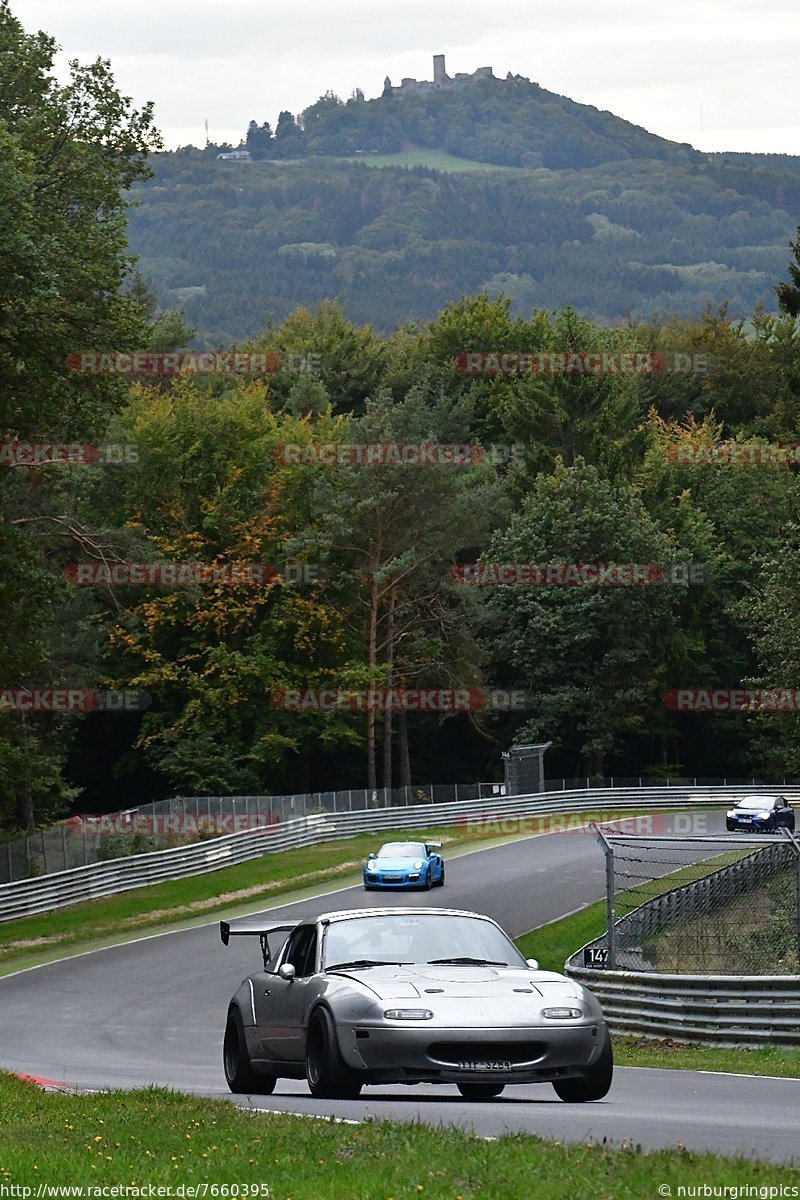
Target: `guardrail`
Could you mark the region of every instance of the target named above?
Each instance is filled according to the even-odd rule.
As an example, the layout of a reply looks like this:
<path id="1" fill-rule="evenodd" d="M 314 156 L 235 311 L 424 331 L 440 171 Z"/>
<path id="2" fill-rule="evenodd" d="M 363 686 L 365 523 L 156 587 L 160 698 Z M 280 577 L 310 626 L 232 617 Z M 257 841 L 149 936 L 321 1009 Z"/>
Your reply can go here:
<path id="1" fill-rule="evenodd" d="M 352 836 L 360 833 L 466 824 L 471 824 L 477 833 L 525 832 L 525 818 L 565 816 L 564 828 L 576 827 L 582 812 L 684 808 L 688 805 L 707 805 L 742 793 L 742 787 L 670 787 L 655 788 L 593 789 L 435 804 L 426 804 L 308 816 L 280 824 L 258 827 L 182 847 L 105 861 L 0 886 L 0 921 L 5 921 L 156 883 L 202 874 L 257 858 L 264 854 Z M 785 794 L 800 795 L 800 784 L 780 789 Z"/>
<path id="2" fill-rule="evenodd" d="M 709 913 L 767 879 L 797 863 L 800 889 L 800 866 L 795 839 L 768 846 L 699 879 L 654 897 L 618 921 L 613 930 L 616 947 L 638 955 L 643 963 L 641 970 L 614 970 L 583 966 L 584 950 L 607 947 L 606 935 L 589 942 L 565 962 L 565 973 L 590 989 L 600 1002 L 613 1032 L 729 1044 L 757 1045 L 771 1042 L 800 1047 L 800 975 L 769 976 L 676 974 L 653 971 L 642 948 L 643 940 L 704 912 Z"/>
<path id="3" fill-rule="evenodd" d="M 676 1038 L 683 1041 L 712 1041 L 718 1044 L 752 1045 L 772 1043 L 800 1046 L 800 976 L 695 976 L 596 970 L 573 965 L 574 956 L 568 962 L 567 973 L 590 989 L 601 1003 L 612 1030 L 619 1033 Z"/>

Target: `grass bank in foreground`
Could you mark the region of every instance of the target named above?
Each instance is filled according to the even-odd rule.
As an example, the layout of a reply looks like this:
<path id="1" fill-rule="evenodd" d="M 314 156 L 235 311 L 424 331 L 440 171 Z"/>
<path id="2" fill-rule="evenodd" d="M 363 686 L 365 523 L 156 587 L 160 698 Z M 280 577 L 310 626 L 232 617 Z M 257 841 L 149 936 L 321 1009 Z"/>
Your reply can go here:
<path id="1" fill-rule="evenodd" d="M 645 1153 L 639 1149 L 559 1144 L 527 1135 L 507 1135 L 491 1142 L 456 1130 L 390 1122 L 351 1125 L 278 1114 L 244 1113 L 230 1104 L 156 1090 L 102 1093 L 93 1095 L 44 1094 L 33 1085 L 0 1074 L 0 1106 L 5 1134 L 0 1152 L 0 1184 L 32 1187 L 34 1197 L 40 1185 L 83 1186 L 86 1197 L 107 1186 L 148 1187 L 197 1188 L 199 1197 L 267 1197 L 271 1200 L 398 1200 L 521 1200 L 562 1200 L 566 1197 L 612 1197 L 616 1200 L 639 1200 L 698 1183 L 768 1186 L 779 1178 L 783 1186 L 800 1184 L 800 1169 L 673 1150 Z"/>

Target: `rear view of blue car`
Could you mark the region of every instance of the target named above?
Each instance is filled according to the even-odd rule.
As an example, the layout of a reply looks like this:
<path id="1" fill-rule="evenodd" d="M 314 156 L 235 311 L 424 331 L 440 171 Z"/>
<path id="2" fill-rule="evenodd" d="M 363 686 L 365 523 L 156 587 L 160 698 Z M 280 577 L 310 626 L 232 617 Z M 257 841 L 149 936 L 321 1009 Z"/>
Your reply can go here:
<path id="1" fill-rule="evenodd" d="M 442 886 L 446 877 L 440 842 L 410 842 L 390 842 L 383 845 L 376 854 L 370 854 L 364 867 L 364 888 L 369 889 L 387 888 L 392 889 L 428 889 L 434 886 Z"/>

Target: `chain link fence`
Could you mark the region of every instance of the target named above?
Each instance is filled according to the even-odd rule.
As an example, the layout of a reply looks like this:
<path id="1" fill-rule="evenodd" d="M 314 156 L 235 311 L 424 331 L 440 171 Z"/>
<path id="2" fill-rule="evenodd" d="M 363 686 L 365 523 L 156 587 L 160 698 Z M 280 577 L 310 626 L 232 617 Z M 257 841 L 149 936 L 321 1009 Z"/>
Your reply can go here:
<path id="1" fill-rule="evenodd" d="M 115 813 L 72 817 L 51 828 L 0 843 L 0 885 L 113 859 L 187 845 L 233 832 L 283 824 L 293 819 L 375 809 L 487 799 L 505 794 L 503 784 L 478 782 L 473 784 L 439 784 L 420 787 L 369 790 L 357 789 L 276 796 L 229 796 L 175 797 Z"/>
<path id="2" fill-rule="evenodd" d="M 800 843 L 790 836 L 763 835 L 638 836 L 610 833 L 600 827 L 597 832 L 606 856 L 606 939 L 596 944 L 602 955 L 600 965 L 623 971 L 695 975 L 788 975 L 800 973 Z"/>
<path id="3" fill-rule="evenodd" d="M 355 789 L 274 796 L 228 796 L 176 797 L 105 815 L 73 817 L 51 828 L 0 842 L 0 884 L 12 883 L 102 861 L 186 845 L 225 834 L 277 824 L 296 818 L 436 803 L 454 803 L 505 796 L 505 784 L 498 782 L 476 782 L 375 790 Z M 593 788 L 608 789 L 662 787 L 756 787 L 756 779 L 621 777 L 602 778 L 580 777 L 544 781 L 546 794 Z"/>

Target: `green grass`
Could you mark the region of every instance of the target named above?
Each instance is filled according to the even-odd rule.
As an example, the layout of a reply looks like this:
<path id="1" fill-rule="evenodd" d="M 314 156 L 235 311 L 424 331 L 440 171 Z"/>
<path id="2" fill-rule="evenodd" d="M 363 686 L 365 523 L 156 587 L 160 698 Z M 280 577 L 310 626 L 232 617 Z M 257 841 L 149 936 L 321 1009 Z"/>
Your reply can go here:
<path id="1" fill-rule="evenodd" d="M 530 173 L 527 169 L 480 162 L 451 155 L 444 151 L 435 149 L 418 148 L 401 152 L 374 155 L 370 154 L 349 157 L 346 161 L 363 163 L 373 167 L 387 167 L 392 166 L 409 167 L 420 166 L 453 173 L 476 172 L 521 172 Z"/>
<path id="2" fill-rule="evenodd" d="M 0 1185 L 37 1188 L 38 1184 L 108 1187 L 172 1187 L 208 1184 L 205 1195 L 213 1200 L 212 1185 L 221 1190 L 268 1188 L 270 1200 L 516 1200 L 562 1200 L 566 1197 L 638 1200 L 659 1195 L 658 1188 L 709 1182 L 767 1187 L 776 1180 L 776 1165 L 672 1149 L 648 1153 L 638 1149 L 553 1143 L 528 1135 L 505 1135 L 492 1142 L 457 1130 L 385 1121 L 350 1125 L 278 1114 L 244 1113 L 230 1104 L 158 1090 L 101 1093 L 96 1095 L 44 1094 L 33 1085 L 0 1074 L 0 1104 L 4 1134 L 0 1157 Z M 800 1169 L 782 1166 L 779 1171 L 783 1185 L 800 1184 Z"/>
<path id="3" fill-rule="evenodd" d="M 788 1078 L 800 1078 L 800 1049 L 773 1045 L 755 1048 L 739 1047 L 719 1047 L 676 1042 L 672 1039 L 653 1039 L 631 1036 L 616 1036 L 614 1040 L 615 1065 L 673 1069 L 698 1070 L 764 1076 L 776 1076 Z"/>
<path id="4" fill-rule="evenodd" d="M 316 896 L 326 890 L 325 884 L 342 887 L 360 883 L 363 860 L 379 844 L 394 837 L 442 840 L 446 856 L 512 840 L 516 837 L 544 832 L 555 822 L 563 828 L 577 828 L 581 822 L 633 815 L 610 810 L 541 818 L 522 818 L 509 822 L 483 822 L 445 828 L 426 827 L 418 831 L 382 832 L 329 841 L 298 849 L 276 852 L 207 874 L 158 884 L 0 924 L 0 975 L 103 945 L 118 944 L 149 932 L 203 924 L 217 915 L 242 916 L 282 902 Z"/>
<path id="5" fill-rule="evenodd" d="M 606 929 L 606 909 L 604 900 L 588 906 L 571 915 L 564 917 L 533 930 L 517 939 L 517 944 L 526 956 L 536 958 L 542 968 L 562 972 L 566 960 L 585 944 L 602 936 Z M 748 850 L 732 850 L 703 861 L 691 864 L 667 875 L 639 885 L 635 892 L 620 892 L 616 898 L 617 916 L 654 897 L 709 873 L 747 854 Z"/>
<path id="6" fill-rule="evenodd" d="M 800 1049 L 774 1045 L 755 1048 L 707 1046 L 696 1043 L 682 1043 L 670 1038 L 657 1039 L 629 1036 L 615 1036 L 615 1062 L 621 1066 L 653 1067 L 669 1069 L 701 1070 L 793 1078 L 800 1078 Z M 603 935 L 605 931 L 605 902 L 601 901 L 583 908 L 576 913 L 535 929 L 517 939 L 517 944 L 524 956 L 536 958 L 542 968 L 562 972 L 567 959 L 583 945 Z M 695 864 L 653 883 L 665 891 L 702 873 L 703 864 Z"/>
<path id="7" fill-rule="evenodd" d="M 234 914 L 259 910 L 287 896 L 324 891 L 326 882 L 339 886 L 359 882 L 361 864 L 378 841 L 391 835 L 366 834 L 353 838 L 320 843 L 315 846 L 276 852 L 213 872 L 136 889 L 0 924 L 0 974 L 97 944 L 128 940 L 147 931 L 182 925 L 199 924 L 212 919 L 215 912 Z M 403 837 L 436 837 L 452 846 L 475 838 L 467 829 L 440 831 L 429 829 L 419 832 L 404 832 Z"/>

